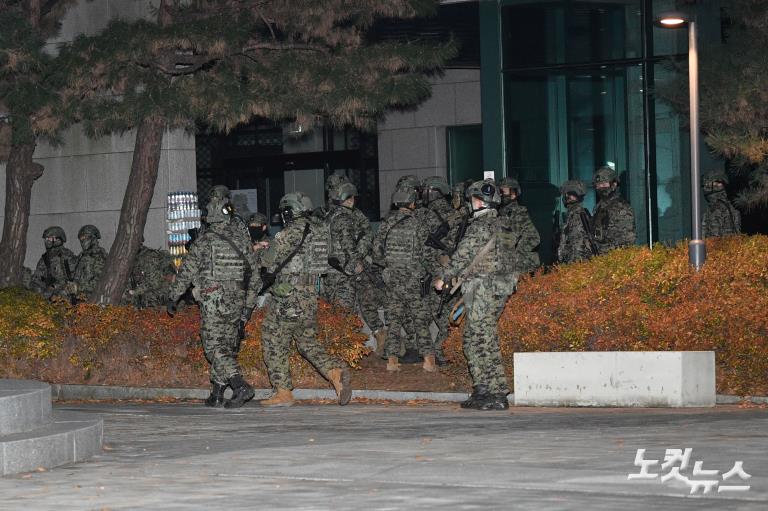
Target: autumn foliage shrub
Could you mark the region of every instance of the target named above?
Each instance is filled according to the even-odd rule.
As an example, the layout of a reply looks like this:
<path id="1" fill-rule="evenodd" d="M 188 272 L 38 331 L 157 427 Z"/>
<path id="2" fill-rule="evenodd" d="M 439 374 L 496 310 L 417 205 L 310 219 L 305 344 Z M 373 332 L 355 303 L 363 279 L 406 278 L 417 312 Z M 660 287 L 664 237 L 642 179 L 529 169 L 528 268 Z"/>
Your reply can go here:
<path id="1" fill-rule="evenodd" d="M 172 318 L 167 315 L 164 308 L 138 310 L 132 307 L 114 306 L 104 307 L 86 303 L 71 306 L 65 302 L 50 303 L 34 293 L 18 289 L 1 289 L 0 294 L 0 377 L 39 379 L 52 382 L 155 386 L 206 386 L 208 381 L 208 368 L 199 337 L 199 311 L 196 306 L 184 307 Z M 318 313 L 318 338 L 331 354 L 341 358 L 355 368 L 370 349 L 364 346 L 368 336 L 360 333 L 361 320 L 346 311 L 333 308 L 320 301 Z M 265 312 L 257 310 L 248 326 L 239 359 L 246 376 L 259 385 L 268 386 L 261 345 L 260 326 Z M 291 360 L 292 371 L 297 382 L 316 375 L 308 363 L 295 353 Z"/>
<path id="2" fill-rule="evenodd" d="M 736 236 L 707 241 L 708 260 L 700 271 L 696 272 L 689 267 L 686 242 L 671 248 L 658 245 L 651 250 L 646 247 L 633 247 L 614 251 L 586 262 L 560 266 L 549 273 L 523 279 L 519 284 L 517 292 L 508 301 L 498 324 L 502 356 L 511 377 L 513 352 L 548 351 L 678 351 L 711 350 L 716 352 L 718 391 L 743 395 L 767 395 L 768 389 L 768 236 Z M 461 348 L 461 332 L 454 331 L 447 344 L 448 355 L 460 365 L 464 364 Z"/>

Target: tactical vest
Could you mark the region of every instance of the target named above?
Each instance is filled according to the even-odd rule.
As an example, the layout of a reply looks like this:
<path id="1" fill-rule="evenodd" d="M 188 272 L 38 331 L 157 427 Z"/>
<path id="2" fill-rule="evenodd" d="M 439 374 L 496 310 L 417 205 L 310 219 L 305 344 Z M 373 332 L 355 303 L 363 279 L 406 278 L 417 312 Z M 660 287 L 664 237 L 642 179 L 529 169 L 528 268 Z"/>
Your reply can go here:
<path id="1" fill-rule="evenodd" d="M 232 245 L 218 235 L 210 234 L 211 244 L 211 252 L 210 279 L 217 281 L 222 280 L 237 281 L 241 281 L 245 280 L 245 261 Z"/>
<path id="2" fill-rule="evenodd" d="M 415 217 L 411 216 L 404 219 L 399 219 L 390 229 L 386 235 L 385 246 L 385 259 L 387 267 L 407 267 L 412 266 L 417 262 L 419 254 L 418 251 L 417 232 L 418 230 L 414 224 Z"/>
<path id="3" fill-rule="evenodd" d="M 303 243 L 302 247 L 299 251 L 281 271 L 286 274 L 320 275 L 328 273 L 330 268 L 328 264 L 330 235 L 329 225 L 328 222 L 308 219 L 310 226 L 310 231 Z"/>
<path id="4" fill-rule="evenodd" d="M 506 217 L 496 217 L 493 226 L 494 244 L 479 263 L 473 273 L 482 274 L 513 273 L 516 268 L 516 251 L 520 233 L 515 229 L 512 221 Z"/>

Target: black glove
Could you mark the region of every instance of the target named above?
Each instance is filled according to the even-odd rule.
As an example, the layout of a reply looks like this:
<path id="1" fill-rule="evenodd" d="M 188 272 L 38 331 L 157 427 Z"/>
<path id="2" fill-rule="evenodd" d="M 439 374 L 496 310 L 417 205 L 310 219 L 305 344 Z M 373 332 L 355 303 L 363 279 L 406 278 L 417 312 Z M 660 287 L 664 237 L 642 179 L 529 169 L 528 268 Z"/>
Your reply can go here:
<path id="1" fill-rule="evenodd" d="M 238 324 L 238 340 L 242 341 L 245 337 L 245 331 L 246 321 L 242 319 L 241 319 Z"/>
<path id="2" fill-rule="evenodd" d="M 276 274 L 268 272 L 265 272 L 261 274 L 262 285 L 262 289 L 266 289 L 270 287 L 275 283 L 276 279 Z"/>
<path id="3" fill-rule="evenodd" d="M 177 306 L 176 301 L 177 300 L 169 299 L 166 304 L 166 306 L 167 314 L 172 317 L 176 314 L 177 310 Z"/>

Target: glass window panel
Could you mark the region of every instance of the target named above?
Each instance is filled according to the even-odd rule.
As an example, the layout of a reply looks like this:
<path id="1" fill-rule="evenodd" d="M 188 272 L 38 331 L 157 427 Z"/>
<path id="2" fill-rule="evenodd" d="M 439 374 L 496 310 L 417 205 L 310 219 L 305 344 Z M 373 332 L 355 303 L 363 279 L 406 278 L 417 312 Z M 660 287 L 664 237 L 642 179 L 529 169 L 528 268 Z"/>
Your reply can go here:
<path id="1" fill-rule="evenodd" d="M 690 135 L 685 126 L 685 121 L 672 106 L 657 96 L 655 100 L 655 114 L 656 190 L 657 201 L 658 241 L 663 242 L 672 242 L 691 235 L 690 216 L 690 153 L 689 147 Z M 677 76 L 667 65 L 659 64 L 654 69 L 656 88 L 663 87 Z"/>
<path id="2" fill-rule="evenodd" d="M 502 28 L 504 64 L 505 69 L 533 67 L 570 63 L 596 62 L 632 58 L 638 58 L 642 55 L 641 18 L 640 0 L 595 0 L 590 2 L 574 1 L 517 1 L 505 4 L 502 8 Z"/>

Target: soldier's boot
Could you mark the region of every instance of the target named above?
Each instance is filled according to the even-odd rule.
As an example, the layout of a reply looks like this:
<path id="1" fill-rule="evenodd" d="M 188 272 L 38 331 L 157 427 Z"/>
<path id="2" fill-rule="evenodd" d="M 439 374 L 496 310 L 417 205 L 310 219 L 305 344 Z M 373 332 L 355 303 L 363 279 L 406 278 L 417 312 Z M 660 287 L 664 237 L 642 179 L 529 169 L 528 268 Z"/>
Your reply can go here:
<path id="1" fill-rule="evenodd" d="M 392 372 L 396 371 L 400 371 L 400 364 L 397 356 L 390 356 L 387 363 L 386 370 Z"/>
<path id="2" fill-rule="evenodd" d="M 229 379 L 229 385 L 232 387 L 233 393 L 232 397 L 224 403 L 224 407 L 229 409 L 242 407 L 246 402 L 252 399 L 255 395 L 254 389 L 245 381 L 241 375 L 237 374 Z"/>
<path id="3" fill-rule="evenodd" d="M 436 358 L 435 354 L 424 355 L 423 369 L 424 371 L 432 373 L 437 371 Z"/>
<path id="4" fill-rule="evenodd" d="M 227 386 L 226 384 L 221 384 L 217 382 L 213 382 L 211 391 L 209 396 L 204 401 L 205 406 L 212 407 L 219 407 L 223 406 L 225 402 L 224 395 L 225 390 Z"/>
<path id="5" fill-rule="evenodd" d="M 374 336 L 376 343 L 375 354 L 380 357 L 383 355 L 384 348 L 387 336 L 387 327 L 382 327 L 374 332 Z"/>
<path id="6" fill-rule="evenodd" d="M 291 390 L 278 387 L 270 399 L 260 400 L 258 404 L 265 407 L 288 407 L 293 405 L 295 401 L 294 400 Z"/>
<path id="7" fill-rule="evenodd" d="M 496 394 L 490 394 L 488 398 L 477 407 L 477 409 L 484 410 L 505 410 L 509 408 L 509 404 L 505 393 L 500 393 Z"/>
<path id="8" fill-rule="evenodd" d="M 467 400 L 461 402 L 460 406 L 465 409 L 476 408 L 486 401 L 489 396 L 487 386 L 483 385 L 478 385 L 473 388 L 473 391 Z"/>
<path id="9" fill-rule="evenodd" d="M 352 393 L 351 382 L 351 375 L 349 369 L 345 367 L 341 368 L 334 368 L 328 372 L 328 378 L 337 393 L 339 405 L 344 406 L 350 402 Z"/>

